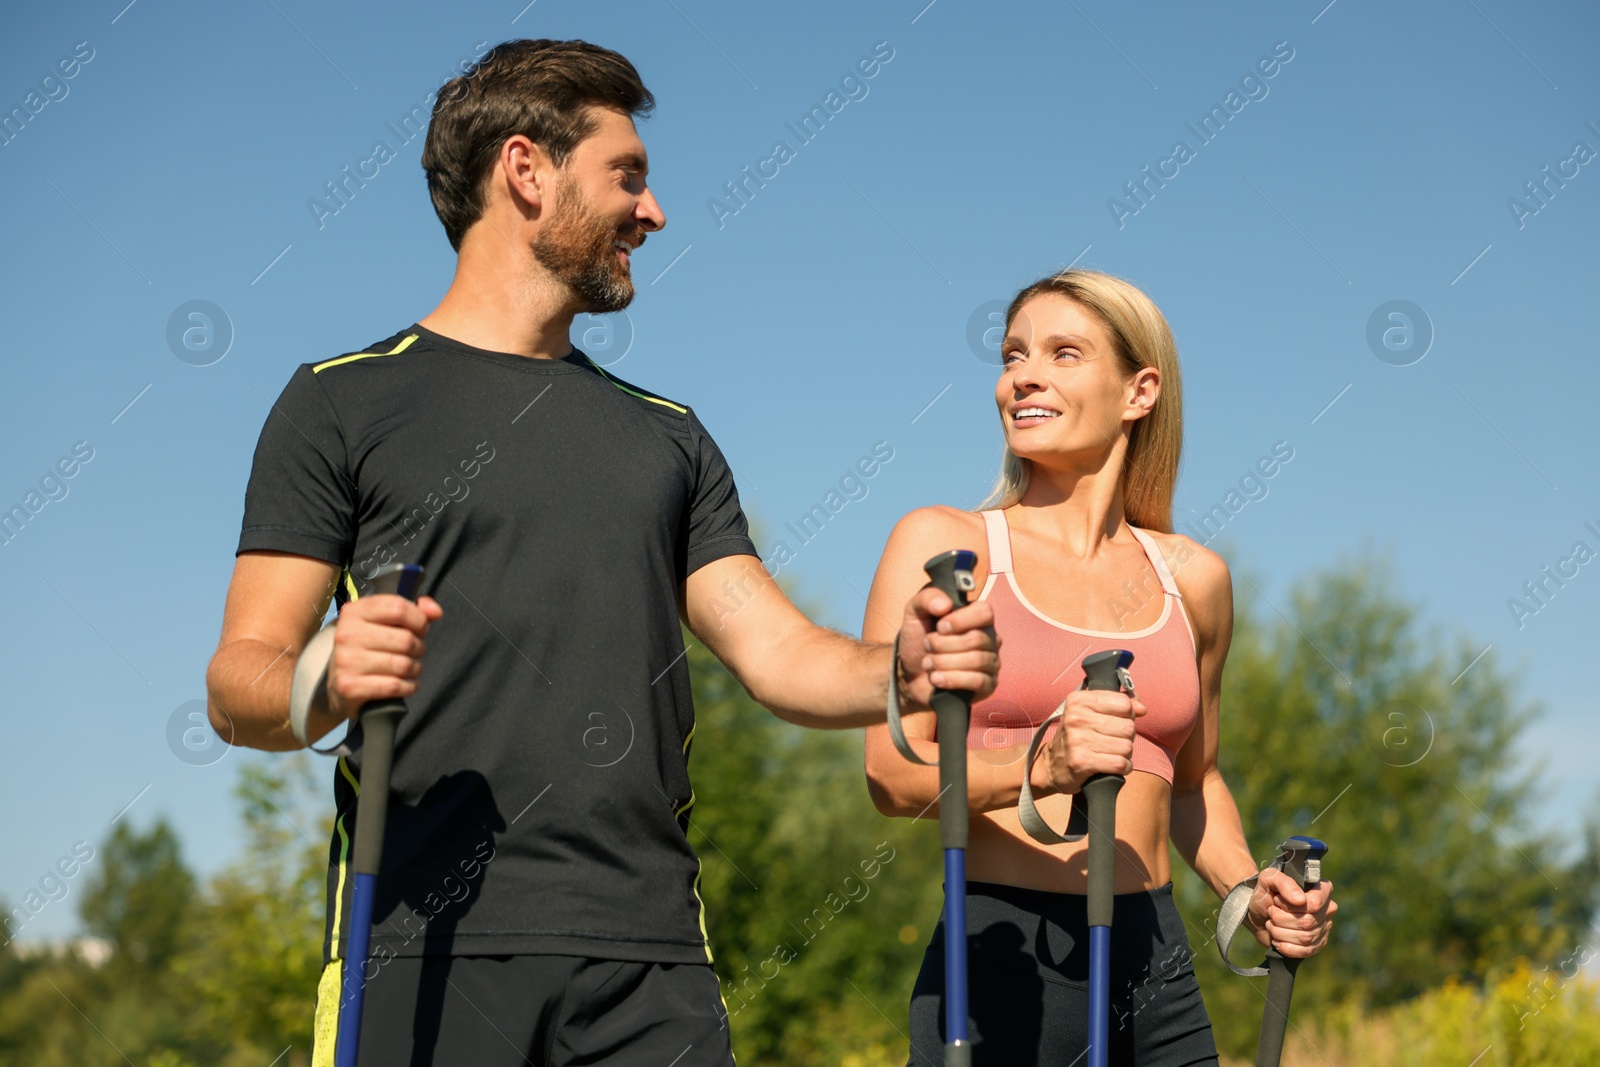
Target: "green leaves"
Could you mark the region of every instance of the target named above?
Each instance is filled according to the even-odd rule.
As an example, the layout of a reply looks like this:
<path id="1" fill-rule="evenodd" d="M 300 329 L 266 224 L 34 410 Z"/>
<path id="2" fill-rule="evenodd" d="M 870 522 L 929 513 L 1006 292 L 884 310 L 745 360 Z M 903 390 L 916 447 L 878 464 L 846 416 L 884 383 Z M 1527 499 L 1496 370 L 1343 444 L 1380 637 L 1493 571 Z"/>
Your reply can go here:
<path id="1" fill-rule="evenodd" d="M 807 731 L 781 722 L 751 700 L 710 654 L 694 643 L 690 649 L 698 722 L 690 766 L 698 798 L 689 835 L 702 859 L 701 894 L 739 1062 L 782 1065 L 903 1063 L 909 991 L 941 909 L 942 872 L 936 822 L 883 818 L 873 807 L 865 786 L 861 731 Z"/>
<path id="2" fill-rule="evenodd" d="M 1579 841 L 1564 840 L 1530 820 L 1537 779 L 1512 761 L 1512 743 L 1537 710 L 1520 695 L 1516 677 L 1477 641 L 1424 629 L 1381 561 L 1351 563 L 1311 577 L 1271 603 L 1244 577 L 1236 581 L 1237 620 L 1221 707 L 1221 763 L 1259 862 L 1287 835 L 1309 832 L 1330 842 L 1326 868 L 1341 906 L 1331 947 L 1299 971 L 1293 1022 L 1347 1062 L 1463 1063 L 1494 1042 L 1485 1064 L 1591 1062 L 1593 987 L 1573 982 L 1600 880 L 1600 824 L 1591 821 Z M 705 649 L 689 641 L 698 723 L 690 760 L 697 794 L 688 835 L 702 858 L 701 895 L 740 1063 L 874 1067 L 904 1063 L 907 1000 L 942 901 L 940 854 L 934 820 L 884 819 L 865 791 L 860 731 L 806 731 L 779 721 L 754 703 Z M 0 1067 L 108 1067 L 131 1062 L 180 1067 L 296 1067 L 307 1064 L 320 950 L 328 823 L 326 786 L 304 756 L 246 760 L 238 786 L 245 846 L 238 862 L 201 887 L 185 867 L 173 831 L 161 822 L 141 832 L 121 822 L 73 883 L 86 928 L 113 943 L 113 957 L 99 968 L 72 954 L 23 956 L 0 945 Z M 1220 1049 L 1241 1056 L 1255 1046 L 1265 983 L 1228 974 L 1209 941 L 1218 902 L 1174 855 L 1176 887 Z"/>
<path id="3" fill-rule="evenodd" d="M 12 947 L 0 948 L 0 1065 L 23 1067 L 114 1067 L 131 1061 L 161 1067 L 261 1067 L 280 1056 L 279 1067 L 304 1067 L 309 1061 L 312 1014 L 321 959 L 322 899 L 328 821 L 314 812 L 326 807 L 325 789 L 311 785 L 308 759 L 296 755 L 245 764 L 239 783 L 246 847 L 240 860 L 202 888 L 183 863 L 176 836 L 163 820 L 142 831 L 120 821 L 86 869 L 80 912 L 86 930 L 111 942 L 111 956 L 99 967 L 70 952 L 18 957 Z"/>
<path id="4" fill-rule="evenodd" d="M 1594 913 L 1596 876 L 1592 833 L 1587 856 L 1575 856 L 1551 833 L 1528 822 L 1535 781 L 1512 758 L 1512 743 L 1535 712 L 1491 652 L 1474 663 L 1484 643 L 1420 629 L 1415 609 L 1393 593 L 1394 582 L 1382 560 L 1348 564 L 1298 583 L 1280 615 L 1247 580 L 1236 580 L 1237 625 L 1225 674 L 1221 710 L 1221 768 L 1238 804 L 1255 857 L 1265 863 L 1281 839 L 1305 832 L 1329 842 L 1324 876 L 1333 881 L 1340 908 L 1330 948 L 1300 970 L 1295 995 L 1295 1015 L 1312 1018 L 1336 1001 L 1353 999 L 1377 1008 L 1414 997 L 1452 975 L 1479 985 L 1514 967 L 1519 956 L 1548 963 L 1570 949 Z M 1229 975 L 1209 946 L 1197 967 L 1222 1050 L 1242 1054 L 1254 1045 L 1265 980 L 1248 981 Z M 1173 857 L 1191 941 L 1206 942 L 1218 901 Z"/>

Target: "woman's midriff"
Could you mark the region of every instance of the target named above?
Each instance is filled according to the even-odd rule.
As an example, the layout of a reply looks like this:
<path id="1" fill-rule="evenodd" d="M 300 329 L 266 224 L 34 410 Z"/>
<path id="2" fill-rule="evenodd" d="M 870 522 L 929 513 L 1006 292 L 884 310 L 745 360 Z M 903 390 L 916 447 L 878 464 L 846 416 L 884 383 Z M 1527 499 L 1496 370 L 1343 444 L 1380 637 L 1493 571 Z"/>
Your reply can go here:
<path id="1" fill-rule="evenodd" d="M 1086 894 L 1087 840 L 1048 846 L 1036 842 L 1021 828 L 1016 808 L 1005 808 L 974 815 L 971 819 L 966 864 L 968 879 L 1061 893 Z M 1171 880 L 1169 853 L 1171 786 L 1158 775 L 1134 770 L 1120 790 L 1117 803 L 1115 893 L 1127 893 L 1155 889 Z M 1069 820 L 1072 796 L 1053 795 L 1036 799 L 1040 815 L 1051 828 L 1061 833 Z"/>

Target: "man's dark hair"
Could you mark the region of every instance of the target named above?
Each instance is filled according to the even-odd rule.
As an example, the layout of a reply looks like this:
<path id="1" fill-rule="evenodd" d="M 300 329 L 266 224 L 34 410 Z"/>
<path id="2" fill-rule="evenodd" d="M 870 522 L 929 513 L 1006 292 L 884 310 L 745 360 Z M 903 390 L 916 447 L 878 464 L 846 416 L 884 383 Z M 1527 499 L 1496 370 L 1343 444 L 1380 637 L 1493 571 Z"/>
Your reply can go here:
<path id="1" fill-rule="evenodd" d="M 504 41 L 484 55 L 470 70 L 443 85 L 434 106 L 422 156 L 432 202 L 453 248 L 459 251 L 464 232 L 483 214 L 485 178 L 506 139 L 520 133 L 539 145 L 559 167 L 563 165 L 576 145 L 597 127 L 589 107 L 615 108 L 632 116 L 648 115 L 655 103 L 632 64 L 617 52 L 579 40 L 520 40 Z"/>

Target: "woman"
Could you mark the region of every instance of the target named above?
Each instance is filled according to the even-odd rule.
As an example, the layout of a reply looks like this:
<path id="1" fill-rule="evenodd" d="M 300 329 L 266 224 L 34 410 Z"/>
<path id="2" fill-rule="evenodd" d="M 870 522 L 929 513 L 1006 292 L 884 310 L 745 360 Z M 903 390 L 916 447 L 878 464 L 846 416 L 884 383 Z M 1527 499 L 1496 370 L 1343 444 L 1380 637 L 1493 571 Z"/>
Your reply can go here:
<path id="1" fill-rule="evenodd" d="M 996 692 L 973 707 L 969 765 L 970 844 L 967 852 L 970 1025 L 975 1065 L 1069 1064 L 1085 1049 L 1087 1013 L 1086 840 L 1048 848 L 1036 843 L 1021 829 L 1016 808 L 1025 772 L 1048 824 L 1065 827 L 1072 797 L 1089 775 L 1126 775 L 1118 801 L 1110 1024 L 1112 1062 L 1167 1065 L 1215 1063 L 1216 1054 L 1170 883 L 1168 842 L 1220 897 L 1257 872 L 1232 795 L 1217 769 L 1218 695 L 1232 627 L 1231 577 L 1222 558 L 1171 530 L 1171 502 L 1181 446 L 1181 392 L 1175 345 L 1164 317 L 1146 295 L 1125 281 L 1095 271 L 1069 270 L 1023 289 L 1008 307 L 996 399 L 1007 446 L 1000 480 L 983 511 L 922 508 L 902 518 L 889 539 L 869 596 L 864 638 L 892 641 L 898 607 L 914 592 L 922 561 L 952 546 L 982 547 L 974 576 L 995 614 L 1003 664 Z M 1289 958 L 1311 956 L 1326 943 L 1335 908 L 1328 881 L 1306 893 L 1277 870 L 1267 869 L 1250 898 L 1246 926 Z M 887 816 L 934 816 L 938 771 L 904 760 L 881 725 L 867 731 L 866 768 L 874 803 Z M 943 924 L 930 940 L 910 1003 L 911 1064 L 934 1066 L 943 1048 Z M 1081 690 L 1083 657 L 1112 647 L 1134 652 L 1131 674 L 1137 694 Z M 926 760 L 937 761 L 934 715 L 926 711 L 904 720 L 909 742 Z M 1064 701 L 1063 721 L 1030 770 L 1023 765 L 1030 732 Z M 970 636 L 933 638 L 940 653 L 976 647 Z"/>

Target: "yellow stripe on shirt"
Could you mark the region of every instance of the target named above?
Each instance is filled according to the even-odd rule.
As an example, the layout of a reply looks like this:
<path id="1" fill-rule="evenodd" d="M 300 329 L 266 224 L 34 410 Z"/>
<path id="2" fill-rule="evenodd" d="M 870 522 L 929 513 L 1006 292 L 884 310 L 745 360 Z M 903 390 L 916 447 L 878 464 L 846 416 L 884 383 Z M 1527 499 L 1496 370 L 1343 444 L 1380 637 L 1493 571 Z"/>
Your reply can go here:
<path id="1" fill-rule="evenodd" d="M 406 350 L 418 339 L 419 335 L 411 333 L 392 350 L 385 352 L 366 352 L 347 355 L 324 362 L 313 367 L 313 373 L 319 373 L 324 370 L 332 367 L 359 360 L 381 356 L 396 355 Z"/>

